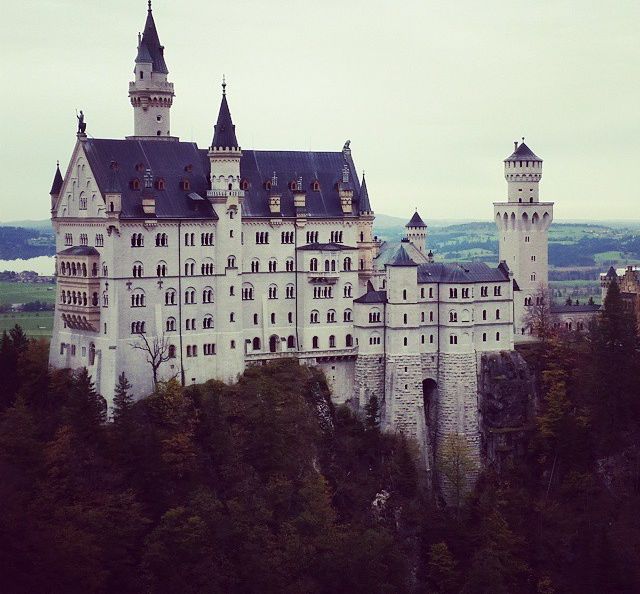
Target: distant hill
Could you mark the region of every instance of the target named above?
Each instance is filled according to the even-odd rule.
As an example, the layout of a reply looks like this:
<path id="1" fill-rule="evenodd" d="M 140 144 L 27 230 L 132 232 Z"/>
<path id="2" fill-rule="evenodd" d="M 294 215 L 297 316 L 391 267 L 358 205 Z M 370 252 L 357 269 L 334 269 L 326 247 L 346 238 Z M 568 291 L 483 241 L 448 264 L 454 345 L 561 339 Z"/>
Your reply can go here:
<path id="1" fill-rule="evenodd" d="M 55 254 L 55 240 L 52 232 L 43 229 L 31 228 L 25 228 L 9 226 L 0 226 L 0 259 L 7 260 L 26 259 L 39 256 L 51 256 Z"/>
<path id="2" fill-rule="evenodd" d="M 50 219 L 44 219 L 42 220 L 24 220 L 20 221 L 0 222 L 0 227 L 11 227 L 33 229 L 45 230 L 49 230 L 52 235 L 53 232 Z"/>

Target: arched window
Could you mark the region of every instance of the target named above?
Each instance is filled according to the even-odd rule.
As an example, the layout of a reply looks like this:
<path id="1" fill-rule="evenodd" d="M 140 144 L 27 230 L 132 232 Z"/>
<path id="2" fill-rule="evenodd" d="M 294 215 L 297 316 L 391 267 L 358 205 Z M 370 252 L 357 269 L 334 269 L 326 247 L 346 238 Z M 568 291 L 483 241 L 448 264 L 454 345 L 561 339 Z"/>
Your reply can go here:
<path id="1" fill-rule="evenodd" d="M 449 321 L 452 322 L 456 322 L 458 321 L 457 312 L 452 310 L 449 313 Z"/>
<path id="2" fill-rule="evenodd" d="M 195 260 L 192 259 L 188 259 L 184 264 L 184 275 L 187 276 L 193 276 L 195 273 Z"/>
<path id="3" fill-rule="evenodd" d="M 345 309 L 344 312 L 343 317 L 343 321 L 346 322 L 351 322 L 352 320 L 352 310 L 350 309 Z"/>
<path id="4" fill-rule="evenodd" d="M 171 359 L 176 358 L 176 349 L 175 345 L 169 345 L 168 350 L 168 358 Z"/>
<path id="5" fill-rule="evenodd" d="M 176 303 L 176 293 L 174 289 L 168 289 L 165 293 L 165 305 L 175 305 Z"/>
<path id="6" fill-rule="evenodd" d="M 271 258 L 268 263 L 269 272 L 276 272 L 277 270 L 277 261 L 275 258 Z"/>
<path id="7" fill-rule="evenodd" d="M 186 288 L 184 298 L 185 304 L 194 304 L 195 302 L 195 289 L 191 288 Z"/>
<path id="8" fill-rule="evenodd" d="M 251 271 L 252 273 L 256 273 L 260 271 L 260 263 L 259 259 L 255 258 L 251 260 Z"/>
<path id="9" fill-rule="evenodd" d="M 329 338 L 329 348 L 335 348 L 336 346 L 336 339 L 335 335 L 330 335 Z"/>
<path id="10" fill-rule="evenodd" d="M 350 271 L 352 266 L 352 261 L 350 257 L 346 257 L 343 261 L 343 270 L 346 271 Z"/>
<path id="11" fill-rule="evenodd" d="M 212 303 L 214 300 L 214 293 L 212 288 L 210 287 L 205 287 L 203 290 L 203 297 L 202 299 L 203 303 Z"/>
<path id="12" fill-rule="evenodd" d="M 330 263 L 328 259 L 324 261 L 324 270 L 325 272 L 329 272 L 330 270 Z"/>
<path id="13" fill-rule="evenodd" d="M 310 261 L 310 271 L 315 272 L 318 270 L 318 262 L 317 258 L 312 258 Z"/>
<path id="14" fill-rule="evenodd" d="M 375 308 L 373 308 L 369 313 L 369 322 L 372 323 L 377 323 L 381 321 L 381 313 L 379 309 Z"/>
<path id="15" fill-rule="evenodd" d="M 169 317 L 166 321 L 166 331 L 168 332 L 175 331 L 176 329 L 176 322 L 175 318 L 171 317 Z"/>
<path id="16" fill-rule="evenodd" d="M 314 349 L 318 349 L 319 347 L 319 340 L 317 336 L 313 336 L 312 341 L 312 348 Z"/>
<path id="17" fill-rule="evenodd" d="M 292 258 L 287 258 L 286 263 L 286 271 L 290 272 L 294 271 L 294 259 Z"/>
<path id="18" fill-rule="evenodd" d="M 203 326 L 201 326 L 205 329 L 212 329 L 214 326 L 214 319 L 212 315 L 207 313 L 203 319 Z"/>
<path id="19" fill-rule="evenodd" d="M 286 297 L 287 299 L 291 299 L 295 298 L 295 288 L 293 284 L 290 284 L 286 285 Z"/>
<path id="20" fill-rule="evenodd" d="M 336 314 L 335 310 L 331 310 L 333 309 L 327 311 L 327 322 L 330 323 L 335 323 L 336 319 Z"/>
<path id="21" fill-rule="evenodd" d="M 139 262 L 134 262 L 132 269 L 132 273 L 133 277 L 138 278 L 142 277 L 143 275 L 143 267 L 142 263 L 138 261 Z"/>
<path id="22" fill-rule="evenodd" d="M 351 334 L 347 334 L 345 340 L 345 344 L 347 348 L 352 347 L 353 345 L 353 338 Z"/>
<path id="23" fill-rule="evenodd" d="M 295 347 L 295 338 L 293 335 L 289 335 L 287 338 L 287 348 L 290 349 L 294 349 Z"/>
<path id="24" fill-rule="evenodd" d="M 131 299 L 131 307 L 145 307 L 145 295 L 143 290 L 138 288 L 133 291 L 130 297 Z"/>
<path id="25" fill-rule="evenodd" d="M 253 300 L 254 298 L 254 290 L 253 286 L 249 283 L 243 283 L 242 288 L 242 300 Z"/>
<path id="26" fill-rule="evenodd" d="M 495 315 L 495 319 L 498 320 L 500 319 L 500 309 L 496 309 Z"/>
<path id="27" fill-rule="evenodd" d="M 227 268 L 235 268 L 236 266 L 236 261 L 235 256 L 229 256 L 227 259 Z"/>
<path id="28" fill-rule="evenodd" d="M 254 351 L 256 351 L 260 350 L 261 346 L 261 341 L 259 337 L 254 337 L 252 343 L 252 347 Z"/>
<path id="29" fill-rule="evenodd" d="M 316 310 L 312 310 L 310 313 L 310 323 L 318 323 L 319 321 L 319 312 Z"/>
<path id="30" fill-rule="evenodd" d="M 273 284 L 269 286 L 268 291 L 268 298 L 271 299 L 277 299 L 277 286 Z"/>
<path id="31" fill-rule="evenodd" d="M 346 298 L 351 298 L 352 296 L 352 286 L 349 282 L 344 285 L 343 292 L 343 296 Z"/>

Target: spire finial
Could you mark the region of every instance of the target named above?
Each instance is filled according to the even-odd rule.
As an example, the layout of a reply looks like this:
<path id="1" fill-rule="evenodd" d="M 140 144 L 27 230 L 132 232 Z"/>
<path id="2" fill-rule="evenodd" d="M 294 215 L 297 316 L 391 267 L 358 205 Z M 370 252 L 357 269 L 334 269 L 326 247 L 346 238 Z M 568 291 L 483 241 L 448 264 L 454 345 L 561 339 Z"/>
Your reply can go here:
<path id="1" fill-rule="evenodd" d="M 57 162 L 57 167 L 59 168 L 60 163 L 58 159 Z"/>
<path id="2" fill-rule="evenodd" d="M 148 11 L 151 12 L 152 10 L 152 4 L 151 0 L 148 0 Z"/>
<path id="3" fill-rule="evenodd" d="M 521 137 L 523 143 L 524 143 L 525 139 L 524 135 L 523 137 Z"/>
<path id="4" fill-rule="evenodd" d="M 226 94 L 226 79 L 224 74 L 223 73 L 222 88 L 223 92 L 223 96 L 227 95 Z"/>

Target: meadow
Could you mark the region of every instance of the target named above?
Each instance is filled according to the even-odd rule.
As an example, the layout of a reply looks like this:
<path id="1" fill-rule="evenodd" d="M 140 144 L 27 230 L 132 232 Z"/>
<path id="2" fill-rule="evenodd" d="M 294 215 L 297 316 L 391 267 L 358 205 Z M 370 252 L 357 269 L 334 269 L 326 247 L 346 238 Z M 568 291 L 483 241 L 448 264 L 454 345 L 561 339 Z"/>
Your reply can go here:
<path id="1" fill-rule="evenodd" d="M 55 303 L 55 284 L 13 282 L 5 281 L 0 281 L 0 306 L 18 303 L 26 303 L 38 301 L 45 303 Z"/>
<path id="2" fill-rule="evenodd" d="M 15 313 L 6 313 L 0 314 L 0 335 L 4 330 L 8 331 L 17 324 L 21 326 L 24 331 L 29 337 L 38 338 L 50 338 L 52 334 L 53 320 L 53 312 L 17 312 Z"/>

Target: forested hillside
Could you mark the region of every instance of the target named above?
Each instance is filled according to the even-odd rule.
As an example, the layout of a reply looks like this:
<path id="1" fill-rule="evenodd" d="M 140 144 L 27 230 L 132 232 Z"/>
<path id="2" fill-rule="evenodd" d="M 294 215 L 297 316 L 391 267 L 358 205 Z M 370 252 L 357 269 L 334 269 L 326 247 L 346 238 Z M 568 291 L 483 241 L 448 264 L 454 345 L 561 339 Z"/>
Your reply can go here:
<path id="1" fill-rule="evenodd" d="M 18 327 L 1 339 L 0 360 L 3 388 L 0 394 L 0 592 L 128 592 L 313 593 L 610 594 L 640 592 L 640 367 L 634 321 L 624 310 L 616 286 L 611 290 L 601 319 L 587 337 L 549 334 L 523 352 L 540 381 L 539 409 L 526 454 L 503 469 L 485 468 L 474 491 L 457 507 L 446 503 L 428 489 L 412 444 L 401 436 L 380 433 L 377 401 L 373 398 L 361 420 L 331 404 L 322 373 L 288 360 L 248 369 L 234 386 L 212 382 L 184 389 L 172 381 L 139 403 L 132 403 L 126 378 L 121 378 L 112 422 L 106 420 L 104 404 L 85 371 L 47 370 L 45 343 L 27 340 Z M 456 465 L 450 458 L 438 470 Z"/>
<path id="2" fill-rule="evenodd" d="M 37 229 L 6 226 L 0 226 L 0 259 L 25 259 L 38 256 L 49 256 L 55 254 L 55 243 L 53 233 L 51 229 Z"/>

